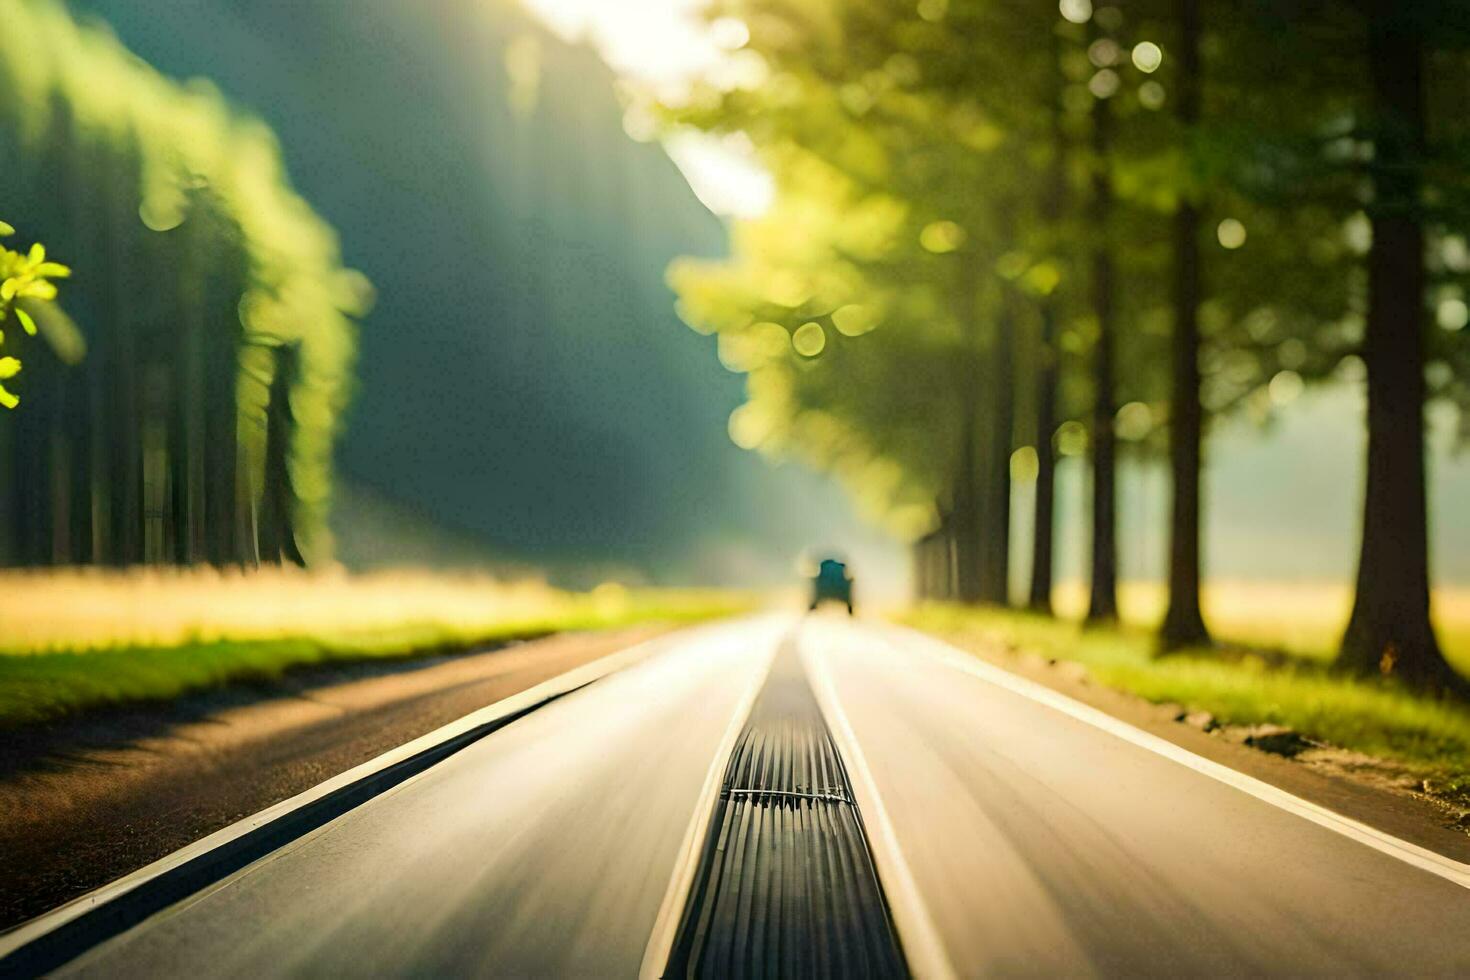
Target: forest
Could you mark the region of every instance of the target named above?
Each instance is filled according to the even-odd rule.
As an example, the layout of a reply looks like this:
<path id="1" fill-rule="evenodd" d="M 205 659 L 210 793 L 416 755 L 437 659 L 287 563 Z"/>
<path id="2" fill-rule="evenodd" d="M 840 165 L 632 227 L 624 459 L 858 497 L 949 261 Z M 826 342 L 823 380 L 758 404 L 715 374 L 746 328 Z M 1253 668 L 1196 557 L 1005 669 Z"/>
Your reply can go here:
<path id="1" fill-rule="evenodd" d="M 35 328 L 35 338 L 12 330 L 5 351 L 19 362 L 9 383 L 18 404 L 0 418 L 0 548 L 9 565 L 253 564 L 303 561 L 331 550 L 325 527 L 334 442 L 354 376 L 355 319 L 373 302 L 371 285 L 341 263 L 336 235 L 288 185 L 274 137 L 261 123 L 235 110 L 208 82 L 171 82 L 139 61 L 99 26 L 81 27 L 58 5 L 5 0 L 0 9 L 0 205 L 30 259 L 40 256 L 42 280 L 14 299 L 17 321 Z M 45 278 L 47 254 L 71 267 L 62 297 Z"/>
<path id="2" fill-rule="evenodd" d="M 713 13 L 734 19 L 736 78 L 656 107 L 666 124 L 747 137 L 779 183 L 774 208 L 733 228 L 731 259 L 679 261 L 668 272 L 686 323 L 718 338 L 721 361 L 746 375 L 747 401 L 729 419 L 735 443 L 837 473 L 870 512 L 912 542 L 918 590 L 927 598 L 1052 609 L 1055 476 L 1060 457 L 1085 458 L 1089 475 L 1088 623 L 1117 620 L 1119 458 L 1158 455 L 1169 470 L 1167 605 L 1158 640 L 1166 652 L 1210 643 L 1200 603 L 1201 455 L 1212 420 L 1247 411 L 1266 416 L 1310 385 L 1366 385 L 1366 471 L 1354 605 L 1335 663 L 1348 674 L 1395 677 L 1428 691 L 1465 690 L 1443 657 L 1431 625 L 1424 408 L 1436 400 L 1464 409 L 1470 395 L 1465 286 L 1470 267 L 1465 97 L 1470 26 L 1455 3 L 1145 0 L 1096 7 L 1088 0 L 1026 5 L 984 0 L 921 0 L 917 8 L 875 3 L 746 0 L 718 4 Z M 1009 533 L 1013 487 L 1035 481 L 1031 554 L 1013 556 Z M 1024 597 L 1008 595 L 1008 570 L 1019 560 L 1030 570 Z"/>

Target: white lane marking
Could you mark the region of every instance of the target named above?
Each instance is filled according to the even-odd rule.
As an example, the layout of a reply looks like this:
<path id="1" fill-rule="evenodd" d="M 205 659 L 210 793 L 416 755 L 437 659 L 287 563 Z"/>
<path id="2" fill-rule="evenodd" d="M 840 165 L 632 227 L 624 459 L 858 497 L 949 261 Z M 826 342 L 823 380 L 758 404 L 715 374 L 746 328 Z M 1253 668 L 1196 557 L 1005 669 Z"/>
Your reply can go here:
<path id="1" fill-rule="evenodd" d="M 0 934 L 0 958 L 99 906 L 120 898 L 144 883 L 332 793 L 470 731 L 566 693 L 674 647 L 693 642 L 713 632 L 731 628 L 728 623 L 717 623 L 661 635 L 589 662 L 473 712 L 327 780 L 299 794 L 231 824 L 140 869 Z"/>
<path id="2" fill-rule="evenodd" d="M 798 648 L 818 704 L 826 718 L 849 775 L 861 818 L 868 834 L 870 848 L 910 970 L 919 980 L 953 980 L 957 975 L 926 903 L 923 899 L 882 800 L 871 771 L 834 687 L 827 661 L 830 645 L 814 651 L 806 640 L 811 623 L 801 629 Z"/>
<path id="3" fill-rule="evenodd" d="M 1470 866 L 1389 834 L 1294 795 L 1275 786 L 1198 755 L 1167 740 L 1134 727 L 1102 711 L 991 664 L 938 639 L 909 628 L 890 625 L 885 627 L 889 644 L 900 649 L 915 650 L 947 666 L 969 674 L 1048 707 L 1239 790 L 1318 825 L 1465 888 L 1470 888 Z M 900 644 L 895 637 L 902 636 L 910 642 Z"/>
<path id="4" fill-rule="evenodd" d="M 646 947 L 639 973 L 640 980 L 655 980 L 663 976 L 703 853 L 703 846 L 715 806 L 735 744 L 748 719 L 755 701 L 764 685 L 782 643 L 791 631 L 788 627 L 776 633 L 760 666 L 752 672 L 750 683 L 733 710 L 729 723 L 715 752 L 681 844 L 678 857 Z"/>

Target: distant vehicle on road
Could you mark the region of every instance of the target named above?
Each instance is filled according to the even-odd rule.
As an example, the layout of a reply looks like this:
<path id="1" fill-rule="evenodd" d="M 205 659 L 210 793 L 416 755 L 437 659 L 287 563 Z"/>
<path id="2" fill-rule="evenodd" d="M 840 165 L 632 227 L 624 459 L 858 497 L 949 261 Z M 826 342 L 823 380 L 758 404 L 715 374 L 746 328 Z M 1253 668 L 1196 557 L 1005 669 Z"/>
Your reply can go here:
<path id="1" fill-rule="evenodd" d="M 812 596 L 810 609 L 815 610 L 823 601 L 833 601 L 844 604 L 850 616 L 853 612 L 852 590 L 853 580 L 844 562 L 834 558 L 828 558 L 820 561 L 817 571 L 812 580 Z"/>

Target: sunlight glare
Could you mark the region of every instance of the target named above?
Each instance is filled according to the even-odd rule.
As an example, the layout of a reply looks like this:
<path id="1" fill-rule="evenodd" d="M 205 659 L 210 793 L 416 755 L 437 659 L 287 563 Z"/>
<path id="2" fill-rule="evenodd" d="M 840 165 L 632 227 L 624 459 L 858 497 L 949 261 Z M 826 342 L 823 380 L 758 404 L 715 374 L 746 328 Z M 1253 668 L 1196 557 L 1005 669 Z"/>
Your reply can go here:
<path id="1" fill-rule="evenodd" d="M 604 60 L 623 80 L 639 85 L 659 99 L 676 103 L 688 98 L 692 85 L 703 78 L 732 87 L 746 86 L 763 78 L 764 65 L 754 53 L 741 50 L 749 37 L 747 25 L 733 18 L 721 18 L 709 25 L 701 17 L 706 0 L 628 0 L 613 5 L 600 0 L 522 0 L 529 11 L 570 44 L 590 42 Z M 749 218 L 767 211 L 774 196 L 774 182 L 746 144 L 687 131 L 665 139 L 664 146 L 702 203 L 716 214 Z M 633 139 L 647 139 L 653 136 L 649 120 L 635 112 L 624 121 Z"/>
<path id="2" fill-rule="evenodd" d="M 680 132 L 665 139 L 665 149 L 682 172 L 696 195 L 704 205 L 716 214 L 745 218 L 757 217 L 767 211 L 774 197 L 775 189 L 771 174 L 760 164 L 747 138 L 738 134 L 720 138 L 693 132 Z"/>
<path id="3" fill-rule="evenodd" d="M 729 43 L 738 29 L 743 32 L 745 25 L 725 19 L 718 30 L 713 30 L 700 19 L 705 0 L 632 0 L 611 4 L 598 0 L 522 0 L 526 7 L 554 32 L 572 44 L 589 40 L 618 75 L 653 85 L 661 95 L 672 98 L 686 90 L 690 81 L 703 75 L 722 58 L 726 49 L 719 42 Z"/>

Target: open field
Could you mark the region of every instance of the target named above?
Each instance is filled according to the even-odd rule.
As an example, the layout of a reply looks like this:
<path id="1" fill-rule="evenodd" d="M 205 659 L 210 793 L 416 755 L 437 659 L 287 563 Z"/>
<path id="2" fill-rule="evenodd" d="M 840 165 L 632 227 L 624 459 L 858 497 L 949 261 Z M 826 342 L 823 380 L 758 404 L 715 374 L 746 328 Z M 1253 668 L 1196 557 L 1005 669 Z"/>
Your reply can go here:
<path id="1" fill-rule="evenodd" d="M 1407 764 L 1416 771 L 1445 780 L 1451 789 L 1470 789 L 1470 707 L 1419 698 L 1387 683 L 1352 681 L 1330 675 L 1324 668 L 1347 611 L 1348 593 L 1323 586 L 1275 585 L 1219 585 L 1207 595 L 1207 618 L 1225 649 L 1158 657 L 1150 627 L 1161 608 L 1162 590 L 1136 584 L 1123 587 L 1121 598 L 1126 624 L 1118 629 L 1084 629 L 1073 619 L 1055 620 L 1023 612 L 934 604 L 922 606 L 900 617 L 909 624 L 963 644 L 990 643 L 1018 652 L 1082 664 L 1097 682 L 1159 702 L 1210 712 L 1222 725 L 1282 724 L 1309 738 Z M 1462 592 L 1435 597 L 1441 635 L 1451 656 L 1462 670 L 1470 670 L 1470 599 Z M 1066 616 L 1079 613 L 1086 597 L 1061 589 L 1057 605 Z"/>
<path id="2" fill-rule="evenodd" d="M 294 667 L 337 661 L 406 657 L 570 630 L 603 628 L 643 621 L 687 622 L 732 613 L 748 605 L 748 600 L 729 593 L 676 590 L 630 590 L 610 584 L 584 594 L 563 592 L 535 582 L 505 583 L 474 575 L 447 576 L 405 571 L 354 576 L 283 569 L 248 571 L 189 570 L 20 572 L 0 574 L 0 726 L 39 722 L 102 706 L 168 698 L 233 681 L 270 679 Z"/>

